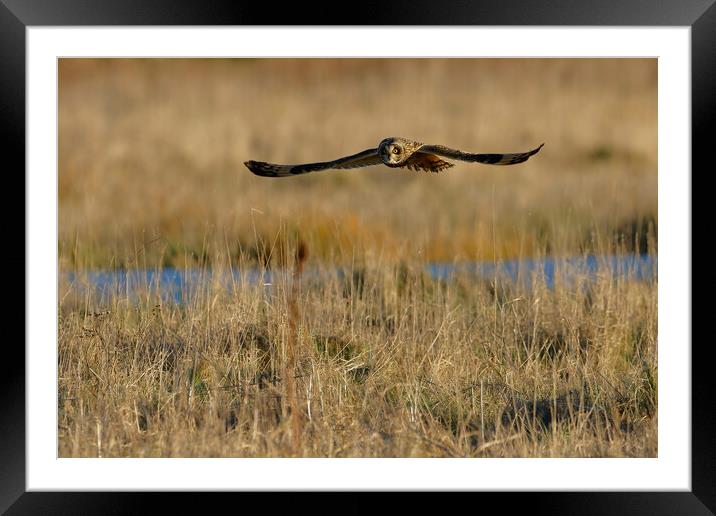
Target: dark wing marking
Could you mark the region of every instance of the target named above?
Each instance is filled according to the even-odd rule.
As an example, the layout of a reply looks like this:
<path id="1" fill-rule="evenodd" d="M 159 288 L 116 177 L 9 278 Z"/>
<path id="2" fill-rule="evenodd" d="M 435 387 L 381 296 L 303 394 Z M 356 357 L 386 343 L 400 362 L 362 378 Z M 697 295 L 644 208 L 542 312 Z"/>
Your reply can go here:
<path id="1" fill-rule="evenodd" d="M 440 145 L 424 145 L 420 148 L 420 152 L 425 153 L 432 153 L 441 156 L 468 162 L 476 162 L 497 165 L 510 165 L 524 162 L 539 151 L 544 144 L 528 152 L 523 153 L 503 154 L 479 154 L 467 153 Z"/>
<path id="2" fill-rule="evenodd" d="M 422 170 L 436 173 L 447 168 L 453 167 L 453 164 L 440 158 L 436 155 L 423 152 L 414 152 L 403 166 L 411 170 Z"/>
<path id="3" fill-rule="evenodd" d="M 366 150 L 350 156 L 343 157 L 333 161 L 316 163 L 289 165 L 272 164 L 253 160 L 244 162 L 247 168 L 254 174 L 265 177 L 284 177 L 302 174 L 310 172 L 331 169 L 346 169 L 364 167 L 372 165 L 381 164 L 382 162 L 376 148 Z"/>

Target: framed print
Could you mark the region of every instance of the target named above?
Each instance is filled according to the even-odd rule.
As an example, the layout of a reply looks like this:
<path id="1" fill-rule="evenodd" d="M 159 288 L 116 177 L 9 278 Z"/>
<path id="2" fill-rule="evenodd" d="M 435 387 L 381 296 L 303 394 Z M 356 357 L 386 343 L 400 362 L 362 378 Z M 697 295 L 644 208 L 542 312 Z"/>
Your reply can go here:
<path id="1" fill-rule="evenodd" d="M 567 512 L 708 513 L 714 506 L 706 359 L 691 340 L 691 168 L 703 166 L 712 109 L 715 9 L 708 1 L 656 7 L 644 4 L 468 6 L 380 9 L 380 24 L 363 9 L 349 26 L 328 11 L 218 5 L 210 14 L 189 3 L 132 10 L 123 4 L 6 3 L 2 7 L 6 140 L 26 171 L 26 348 L 22 367 L 7 373 L 3 507 L 21 514 L 50 504 L 70 512 L 78 503 L 101 513 L 134 496 L 109 491 L 395 490 L 530 491 L 524 503 L 547 512 L 557 497 Z M 65 495 L 63 491 L 102 491 L 104 495 Z"/>

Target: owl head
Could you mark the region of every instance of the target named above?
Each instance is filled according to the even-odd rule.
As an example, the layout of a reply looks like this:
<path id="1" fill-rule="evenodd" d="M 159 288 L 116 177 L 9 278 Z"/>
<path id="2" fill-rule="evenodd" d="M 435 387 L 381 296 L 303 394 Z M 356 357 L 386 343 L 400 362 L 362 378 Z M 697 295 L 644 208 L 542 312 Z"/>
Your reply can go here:
<path id="1" fill-rule="evenodd" d="M 404 138 L 394 137 L 390 137 L 381 141 L 378 147 L 378 153 L 383 163 L 390 167 L 399 167 L 404 164 L 421 144 Z"/>

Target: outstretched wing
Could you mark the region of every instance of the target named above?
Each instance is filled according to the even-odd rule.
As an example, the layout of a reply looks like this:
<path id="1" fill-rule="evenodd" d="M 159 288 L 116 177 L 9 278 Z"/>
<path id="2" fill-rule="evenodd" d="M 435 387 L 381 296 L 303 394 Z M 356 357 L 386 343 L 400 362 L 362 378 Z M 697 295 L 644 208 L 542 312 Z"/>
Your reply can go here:
<path id="1" fill-rule="evenodd" d="M 453 167 L 455 165 L 432 154 L 419 151 L 413 153 L 403 166 L 411 170 L 422 170 L 436 173 L 447 168 Z"/>
<path id="2" fill-rule="evenodd" d="M 468 153 L 453 149 L 440 145 L 423 145 L 419 150 L 420 153 L 427 153 L 468 162 L 476 162 L 497 165 L 510 165 L 524 162 L 539 151 L 544 144 L 528 152 L 507 154 L 480 154 Z"/>
<path id="3" fill-rule="evenodd" d="M 250 160 L 243 163 L 251 172 L 257 175 L 267 177 L 284 177 L 302 174 L 310 172 L 331 169 L 346 169 L 364 167 L 372 165 L 381 164 L 382 162 L 376 148 L 366 150 L 350 156 L 343 157 L 333 161 L 316 163 L 287 165 L 274 164 Z"/>

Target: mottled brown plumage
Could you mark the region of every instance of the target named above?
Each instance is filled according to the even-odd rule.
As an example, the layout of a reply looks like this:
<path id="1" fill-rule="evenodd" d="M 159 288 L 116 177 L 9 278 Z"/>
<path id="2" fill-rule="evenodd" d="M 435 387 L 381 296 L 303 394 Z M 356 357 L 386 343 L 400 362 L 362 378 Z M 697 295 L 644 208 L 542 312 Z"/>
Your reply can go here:
<path id="1" fill-rule="evenodd" d="M 410 170 L 421 170 L 435 173 L 455 165 L 441 158 L 448 158 L 468 162 L 473 162 L 496 165 L 510 165 L 524 162 L 539 151 L 544 144 L 528 152 L 509 154 L 480 154 L 468 153 L 439 145 L 429 145 L 399 137 L 391 137 L 381 141 L 377 148 L 367 150 L 331 161 L 305 164 L 283 165 L 254 161 L 246 161 L 245 164 L 250 171 L 257 175 L 267 177 L 286 177 L 320 170 L 357 168 L 381 164 L 394 168 L 406 168 Z"/>

